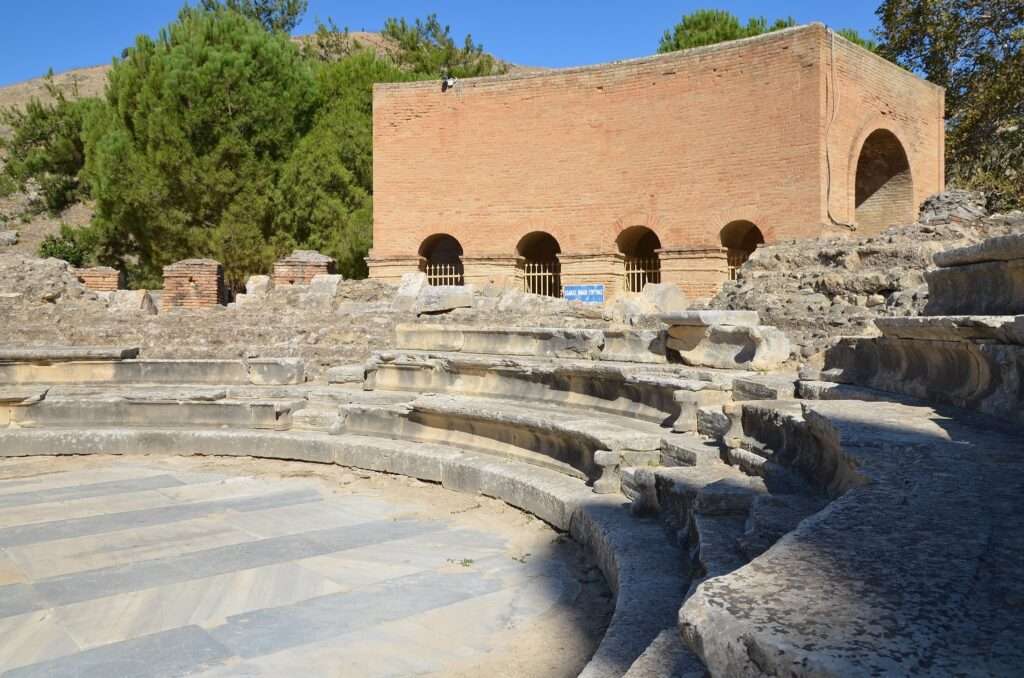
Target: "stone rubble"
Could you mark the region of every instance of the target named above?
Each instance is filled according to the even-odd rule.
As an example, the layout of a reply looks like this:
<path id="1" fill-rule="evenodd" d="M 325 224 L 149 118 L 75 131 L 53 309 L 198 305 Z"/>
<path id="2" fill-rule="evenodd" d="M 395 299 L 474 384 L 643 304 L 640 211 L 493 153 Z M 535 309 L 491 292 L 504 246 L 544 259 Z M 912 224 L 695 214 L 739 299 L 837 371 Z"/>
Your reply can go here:
<path id="1" fill-rule="evenodd" d="M 929 301 L 925 273 L 932 265 L 932 256 L 945 249 L 978 243 L 989 237 L 1024 232 L 1024 212 L 986 214 L 981 194 L 955 190 L 933 196 L 923 203 L 918 223 L 892 227 L 874 237 L 855 237 L 781 243 L 759 247 L 739 271 L 737 280 L 729 283 L 708 304 L 710 308 L 756 310 L 764 323 L 781 329 L 792 339 L 798 354 L 808 357 L 830 346 L 838 337 L 877 334 L 872 321 L 877 317 L 910 316 L 921 312 Z"/>

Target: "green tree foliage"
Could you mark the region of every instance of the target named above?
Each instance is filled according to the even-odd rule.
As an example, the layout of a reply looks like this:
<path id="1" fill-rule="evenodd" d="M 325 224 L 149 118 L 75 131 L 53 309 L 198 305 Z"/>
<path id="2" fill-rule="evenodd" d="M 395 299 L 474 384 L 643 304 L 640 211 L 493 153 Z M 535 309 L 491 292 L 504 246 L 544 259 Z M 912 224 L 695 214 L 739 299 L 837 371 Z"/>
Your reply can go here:
<path id="1" fill-rule="evenodd" d="M 423 20 L 417 19 L 411 24 L 404 19 L 388 18 L 381 33 L 396 44 L 395 60 L 400 67 L 428 77 L 440 77 L 448 75 L 459 78 L 490 75 L 505 72 L 508 68 L 485 52 L 482 45 L 474 42 L 470 34 L 466 36 L 460 48 L 451 36 L 449 26 L 441 24 L 434 13 Z"/>
<path id="2" fill-rule="evenodd" d="M 85 173 L 96 201 L 96 222 L 106 235 L 109 256 L 122 261 L 130 254 L 138 263 L 136 274 L 151 281 L 164 265 L 189 256 L 204 255 L 220 259 L 231 284 L 239 287 L 247 274 L 267 269 L 272 253 L 256 244 L 269 239 L 273 225 L 273 199 L 279 170 L 312 123 L 316 94 L 312 69 L 284 34 L 266 32 L 258 22 L 222 9 L 207 11 L 185 8 L 176 22 L 161 32 L 156 41 L 142 35 L 110 72 L 106 97 L 108 105 L 87 119 Z"/>
<path id="3" fill-rule="evenodd" d="M 269 31 L 274 31 L 290 33 L 300 22 L 308 7 L 308 0 L 202 0 L 201 5 L 204 10 L 214 11 L 222 7 L 258 21 Z"/>
<path id="4" fill-rule="evenodd" d="M 846 28 L 836 30 L 839 35 L 865 49 L 872 52 L 878 53 L 878 43 L 872 39 L 863 37 L 854 29 Z"/>
<path id="5" fill-rule="evenodd" d="M 885 0 L 876 12 L 883 27 L 879 32 L 881 53 L 907 68 L 923 74 L 931 81 L 946 88 L 947 138 L 946 158 L 948 178 L 955 184 L 985 191 L 992 208 L 1024 207 L 1024 26 L 1024 2 L 1019 0 Z"/>
<path id="6" fill-rule="evenodd" d="M 3 171 L 9 178 L 8 184 L 22 189 L 30 178 L 36 180 L 41 187 L 44 207 L 52 212 L 58 212 L 86 194 L 79 177 L 85 158 L 82 134 L 84 119 L 96 102 L 90 99 L 77 99 L 77 91 L 69 99 L 62 90 L 53 84 L 51 71 L 44 83 L 51 100 L 47 103 L 33 97 L 23 109 L 9 108 L 0 112 L 0 121 L 14 130 L 10 139 L 0 139 L 7 158 Z"/>
<path id="7" fill-rule="evenodd" d="M 744 26 L 735 15 L 727 11 L 711 9 L 701 9 L 683 16 L 680 22 L 670 30 L 665 31 L 658 46 L 658 53 L 664 53 L 755 36 L 795 26 L 795 20 L 791 17 L 777 19 L 770 23 L 763 17 L 751 17 Z M 854 29 L 847 28 L 836 31 L 843 37 L 871 51 L 876 51 L 878 45 L 873 41 L 863 37 Z"/>
<path id="8" fill-rule="evenodd" d="M 700 9 L 682 17 L 681 21 L 671 29 L 665 31 L 658 46 L 658 53 L 664 53 L 749 37 L 793 26 L 795 22 L 792 18 L 778 19 L 769 24 L 764 17 L 752 17 L 744 26 L 737 17 L 728 11 L 712 9 Z"/>
<path id="9" fill-rule="evenodd" d="M 51 234 L 45 237 L 38 249 L 39 256 L 44 258 L 51 257 L 61 259 L 75 266 L 79 267 L 94 261 L 94 254 L 97 248 L 96 232 L 89 229 L 74 229 L 62 223 L 59 234 Z"/>
<path id="10" fill-rule="evenodd" d="M 376 82 L 407 80 L 414 77 L 367 50 L 361 50 L 342 60 L 323 65 L 318 69 L 317 82 L 321 105 L 315 126 L 300 143 L 282 171 L 279 186 L 276 249 L 286 251 L 291 243 L 300 243 L 336 258 L 340 271 L 350 278 L 366 276 L 365 256 L 371 243 L 372 231 L 372 85 Z"/>

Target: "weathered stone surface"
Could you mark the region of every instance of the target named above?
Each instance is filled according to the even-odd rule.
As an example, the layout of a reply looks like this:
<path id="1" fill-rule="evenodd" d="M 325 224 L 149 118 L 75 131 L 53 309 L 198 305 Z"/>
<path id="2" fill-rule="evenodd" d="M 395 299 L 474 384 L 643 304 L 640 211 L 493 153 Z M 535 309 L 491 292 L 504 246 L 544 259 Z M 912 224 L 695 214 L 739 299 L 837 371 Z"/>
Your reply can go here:
<path id="1" fill-rule="evenodd" d="M 895 404 L 843 402 L 808 403 L 802 420 L 794 420 L 781 454 L 821 469 L 845 467 L 860 480 L 846 487 L 828 508 L 808 518 L 750 565 L 703 583 L 680 611 L 681 632 L 690 647 L 702 657 L 712 675 L 744 676 L 763 675 L 1014 675 L 1024 663 L 1024 650 L 1016 640 L 1024 630 L 1024 618 L 1017 609 L 1024 598 L 1024 511 L 1020 480 L 1024 459 L 1021 440 L 945 418 L 928 409 Z"/>
<path id="2" fill-rule="evenodd" d="M 77 346 L 73 347 L 4 348 L 0 348 L 0 362 L 9 362 L 44 363 L 83 360 L 119 360 L 137 357 L 140 350 L 136 347 L 93 347 Z"/>
<path id="3" fill-rule="evenodd" d="M 731 369 L 769 370 L 778 368 L 790 358 L 790 343 L 785 334 L 776 328 L 766 327 L 722 325 L 702 326 L 678 326 L 671 327 L 667 343 L 668 348 L 676 350 L 685 364 L 697 366 Z"/>
<path id="4" fill-rule="evenodd" d="M 795 397 L 797 375 L 790 373 L 773 373 L 769 374 L 736 377 L 733 381 L 733 400 L 739 401 L 746 400 L 777 400 Z"/>
<path id="5" fill-rule="evenodd" d="M 308 294 L 314 296 L 324 296 L 332 299 L 338 293 L 339 285 L 345 278 L 339 274 L 317 274 L 312 277 L 309 284 Z"/>
<path id="6" fill-rule="evenodd" d="M 933 258 L 936 266 L 943 268 L 961 266 L 978 263 L 1005 261 L 1020 259 L 1024 259 L 1024 233 L 1019 233 L 1003 236 L 990 238 L 973 245 L 941 251 L 936 253 Z"/>
<path id="7" fill-rule="evenodd" d="M 110 298 L 108 304 L 109 311 L 120 313 L 142 313 L 148 315 L 157 315 L 157 308 L 147 290 L 117 290 L 110 293 Z"/>
<path id="8" fill-rule="evenodd" d="M 1007 261 L 991 261 L 934 269 L 925 273 L 929 291 L 928 301 L 923 311 L 924 315 L 1011 315 L 1024 313 L 1024 258 Z"/>
<path id="9" fill-rule="evenodd" d="M 715 325 L 721 325 L 751 327 L 759 325 L 759 317 L 757 312 L 753 311 L 701 310 L 687 310 L 661 314 L 660 319 L 665 323 L 671 326 L 692 326 L 703 327 Z"/>
<path id="10" fill-rule="evenodd" d="M 880 318 L 875 321 L 876 326 L 881 330 L 884 336 L 892 338 L 946 341 L 984 341 L 1024 345 L 1024 315 L 1010 316 L 991 316 L 969 315 L 967 316 L 928 316 L 904 318 Z"/>
<path id="11" fill-rule="evenodd" d="M 273 288 L 273 284 L 269 275 L 254 275 L 249 277 L 246 283 L 246 295 L 254 297 L 266 295 Z"/>
<path id="12" fill-rule="evenodd" d="M 672 283 L 648 283 L 643 288 L 639 296 L 659 314 L 684 311 L 688 308 L 689 301 L 679 285 Z"/>
<path id="13" fill-rule="evenodd" d="M 421 292 L 428 284 L 428 280 L 426 274 L 421 272 L 412 272 L 403 274 L 401 281 L 392 301 L 391 306 L 393 310 L 400 311 L 411 311 L 415 308 L 417 300 Z"/>
<path id="14" fill-rule="evenodd" d="M 19 235 L 17 231 L 11 230 L 0 230 L 0 247 L 4 247 L 16 245 L 19 240 Z"/>
<path id="15" fill-rule="evenodd" d="M 333 384 L 360 384 L 364 381 L 365 369 L 365 365 L 361 364 L 335 366 L 326 370 L 325 377 L 328 383 Z"/>
<path id="16" fill-rule="evenodd" d="M 865 336 L 874 331 L 873 319 L 919 314 L 929 299 L 923 276 L 936 253 L 955 247 L 970 245 L 991 237 L 1020 232 L 1024 221 L 1024 213 L 986 214 L 983 202 L 951 191 L 931 198 L 922 205 L 919 223 L 892 227 L 870 238 L 854 234 L 811 241 L 785 242 L 760 246 L 739 270 L 737 280 L 725 284 L 720 292 L 710 303 L 712 308 L 757 310 L 762 323 L 785 331 L 794 344 L 796 352 L 806 357 L 827 348 L 840 336 Z"/>
<path id="17" fill-rule="evenodd" d="M 963 340 L 962 331 L 977 332 L 977 327 L 962 328 L 955 324 L 927 326 L 929 332 L 938 333 L 944 326 L 953 338 L 947 340 L 888 337 L 843 340 L 826 353 L 826 368 L 841 370 L 841 381 L 884 391 L 975 410 L 1013 421 L 1024 421 L 1024 343 L 997 343 L 991 340 Z M 1016 332 L 1020 321 L 1015 321 L 1004 326 Z M 1001 328 L 993 329 L 989 325 L 989 331 L 1009 333 Z"/>
<path id="18" fill-rule="evenodd" d="M 442 313 L 458 308 L 471 308 L 473 304 L 474 287 L 470 285 L 458 286 L 436 286 L 428 285 L 422 288 L 417 298 L 414 309 L 417 315 Z"/>

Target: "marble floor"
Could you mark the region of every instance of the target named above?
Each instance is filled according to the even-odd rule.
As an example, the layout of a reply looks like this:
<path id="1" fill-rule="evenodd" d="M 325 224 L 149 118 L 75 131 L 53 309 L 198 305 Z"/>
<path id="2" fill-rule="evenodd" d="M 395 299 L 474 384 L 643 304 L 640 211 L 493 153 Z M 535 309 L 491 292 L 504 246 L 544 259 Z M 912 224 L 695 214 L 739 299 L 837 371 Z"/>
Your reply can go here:
<path id="1" fill-rule="evenodd" d="M 508 633 L 527 630 L 571 608 L 587 584 L 578 555 L 560 548 L 561 540 L 545 526 L 532 525 L 521 540 L 514 531 L 487 529 L 487 517 L 462 520 L 450 497 L 434 506 L 378 485 L 361 492 L 358 482 L 338 493 L 318 478 L 259 474 L 225 465 L 141 458 L 98 461 L 6 460 L 0 466 L 0 677 L 243 676 L 408 676 L 461 674 L 512 642 Z M 508 509 L 494 520 L 509 522 Z M 464 496 L 461 505 L 481 509 Z"/>

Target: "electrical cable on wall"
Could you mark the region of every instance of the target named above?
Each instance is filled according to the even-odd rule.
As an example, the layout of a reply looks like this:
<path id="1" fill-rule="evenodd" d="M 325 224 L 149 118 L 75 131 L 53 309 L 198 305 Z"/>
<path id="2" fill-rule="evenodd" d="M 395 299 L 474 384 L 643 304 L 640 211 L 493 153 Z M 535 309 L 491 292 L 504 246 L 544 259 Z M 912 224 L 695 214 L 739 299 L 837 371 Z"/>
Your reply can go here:
<path id="1" fill-rule="evenodd" d="M 831 111 L 829 120 L 826 126 L 825 135 L 826 170 L 826 210 L 828 218 L 833 225 L 841 226 L 855 231 L 857 227 L 853 224 L 839 221 L 833 216 L 831 208 L 832 176 L 829 141 L 830 130 L 838 113 L 839 101 L 839 94 L 836 81 L 835 46 L 836 33 L 830 28 L 830 66 L 831 88 Z"/>

